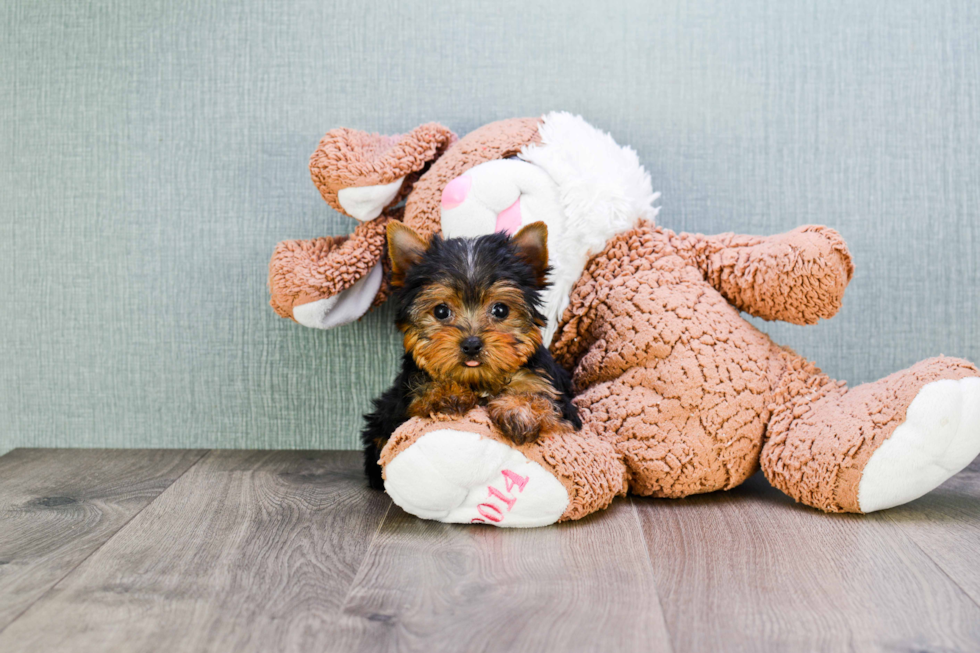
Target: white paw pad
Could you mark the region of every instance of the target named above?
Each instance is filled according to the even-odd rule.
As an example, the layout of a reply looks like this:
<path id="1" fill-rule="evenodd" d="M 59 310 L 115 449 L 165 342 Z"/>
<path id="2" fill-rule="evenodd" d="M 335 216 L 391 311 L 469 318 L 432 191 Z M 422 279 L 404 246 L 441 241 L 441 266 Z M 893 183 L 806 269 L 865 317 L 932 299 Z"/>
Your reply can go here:
<path id="1" fill-rule="evenodd" d="M 866 513 L 901 505 L 920 497 L 938 486 L 968 465 L 980 454 L 980 378 L 972 377 L 959 380 L 941 380 L 927 384 L 918 393 L 907 410 L 906 419 L 872 455 L 864 469 L 858 492 L 860 510 Z"/>
<path id="2" fill-rule="evenodd" d="M 428 432 L 394 458 L 385 468 L 385 489 L 394 502 L 405 511 L 421 518 L 450 523 L 482 523 L 502 527 L 533 527 L 551 524 L 557 521 L 567 508 L 569 498 L 564 486 L 539 464 L 530 460 L 518 451 L 500 442 L 466 431 L 444 429 Z"/>

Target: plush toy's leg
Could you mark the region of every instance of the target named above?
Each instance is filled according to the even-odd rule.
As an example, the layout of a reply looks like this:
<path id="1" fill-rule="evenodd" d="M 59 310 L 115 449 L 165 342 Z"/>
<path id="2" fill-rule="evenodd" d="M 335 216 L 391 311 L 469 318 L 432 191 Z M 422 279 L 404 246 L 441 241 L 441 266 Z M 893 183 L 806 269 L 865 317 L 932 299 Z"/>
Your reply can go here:
<path id="1" fill-rule="evenodd" d="M 719 394 L 704 392 L 689 396 L 666 396 L 649 387 L 649 374 L 642 368 L 635 368 L 617 379 L 596 384 L 581 392 L 575 399 L 584 425 L 592 429 L 599 438 L 612 444 L 622 456 L 629 472 L 630 491 L 637 495 L 670 498 L 677 498 L 736 487 L 756 472 L 768 415 L 766 396 L 747 383 L 735 394 Z"/>
<path id="2" fill-rule="evenodd" d="M 848 389 L 803 360 L 787 358 L 789 365 L 776 396 L 776 404 L 761 459 L 763 471 L 773 485 L 803 503 L 830 512 L 870 512 L 900 505 L 922 496 L 968 465 L 980 452 L 980 371 L 965 360 L 941 357 L 927 360 L 876 382 Z"/>
<path id="3" fill-rule="evenodd" d="M 475 409 L 460 419 L 412 419 L 397 430 L 382 452 L 380 460 L 384 470 L 386 490 L 396 504 L 406 511 L 422 518 L 451 523 L 480 523 L 504 527 L 530 527 L 577 519 L 607 506 L 615 496 L 626 494 L 625 468 L 612 447 L 586 432 L 555 433 L 529 445 L 515 446 L 498 434 L 483 409 Z"/>

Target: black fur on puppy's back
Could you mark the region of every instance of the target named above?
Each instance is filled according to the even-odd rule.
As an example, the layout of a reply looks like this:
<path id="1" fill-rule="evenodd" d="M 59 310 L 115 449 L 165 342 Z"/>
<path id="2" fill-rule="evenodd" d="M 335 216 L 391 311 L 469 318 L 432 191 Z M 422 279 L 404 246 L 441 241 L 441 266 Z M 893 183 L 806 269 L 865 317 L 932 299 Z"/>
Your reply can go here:
<path id="1" fill-rule="evenodd" d="M 428 375 L 417 367 L 410 353 L 403 354 L 401 370 L 393 385 L 379 397 L 373 400 L 373 411 L 364 416 L 365 426 L 362 432 L 362 440 L 364 447 L 364 464 L 370 487 L 377 489 L 383 489 L 382 471 L 378 461 L 381 449 L 396 429 L 409 419 L 408 410 L 410 399 L 410 387 L 427 379 Z"/>

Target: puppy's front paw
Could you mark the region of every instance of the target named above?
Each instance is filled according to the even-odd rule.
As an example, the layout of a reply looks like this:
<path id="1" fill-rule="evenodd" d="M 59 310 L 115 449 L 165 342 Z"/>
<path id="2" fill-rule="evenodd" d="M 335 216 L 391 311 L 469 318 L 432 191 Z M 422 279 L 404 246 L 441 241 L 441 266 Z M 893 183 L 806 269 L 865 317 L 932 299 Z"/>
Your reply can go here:
<path id="1" fill-rule="evenodd" d="M 440 397 L 431 403 L 429 411 L 430 414 L 437 413 L 459 416 L 464 414 L 477 405 L 477 401 L 475 395 L 453 395 Z"/>
<path id="2" fill-rule="evenodd" d="M 410 405 L 409 414 L 413 416 L 426 417 L 436 414 L 441 414 L 455 416 L 461 416 L 476 406 L 479 398 L 469 389 L 459 384 L 450 382 L 442 384 L 431 384 L 416 395 Z"/>
<path id="3" fill-rule="evenodd" d="M 554 412 L 554 408 L 550 401 L 544 398 L 535 396 L 503 395 L 491 401 L 488 405 L 488 412 L 491 419 L 504 435 L 513 442 L 518 445 L 535 442 L 542 434 L 542 428 L 549 420 Z"/>
<path id="4" fill-rule="evenodd" d="M 512 411 L 501 411 L 491 416 L 494 423 L 506 437 L 516 444 L 521 445 L 536 441 L 540 435 L 540 423 L 530 417 L 522 409 Z"/>

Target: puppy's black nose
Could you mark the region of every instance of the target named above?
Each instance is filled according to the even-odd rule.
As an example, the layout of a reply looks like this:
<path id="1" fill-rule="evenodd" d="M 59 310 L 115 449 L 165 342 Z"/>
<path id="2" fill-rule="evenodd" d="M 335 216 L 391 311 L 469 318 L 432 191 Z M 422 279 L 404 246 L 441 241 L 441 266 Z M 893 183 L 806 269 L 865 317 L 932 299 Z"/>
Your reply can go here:
<path id="1" fill-rule="evenodd" d="M 469 336 L 460 343 L 461 350 L 466 356 L 473 357 L 480 353 L 482 346 L 482 342 L 480 338 L 476 336 Z"/>

